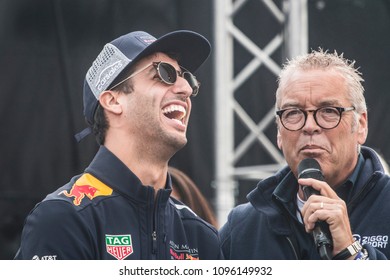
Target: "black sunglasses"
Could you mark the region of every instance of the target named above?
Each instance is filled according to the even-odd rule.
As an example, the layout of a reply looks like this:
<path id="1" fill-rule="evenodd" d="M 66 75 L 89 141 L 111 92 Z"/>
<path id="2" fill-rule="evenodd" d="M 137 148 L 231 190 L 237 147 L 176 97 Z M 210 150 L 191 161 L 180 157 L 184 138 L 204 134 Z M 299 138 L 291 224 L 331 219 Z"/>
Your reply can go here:
<path id="1" fill-rule="evenodd" d="M 159 79 L 164 83 L 169 85 L 173 85 L 176 81 L 178 76 L 184 78 L 188 83 L 192 89 L 192 96 L 196 96 L 199 92 L 200 83 L 199 83 L 194 75 L 186 69 L 180 66 L 181 71 L 177 71 L 175 67 L 168 63 L 159 61 L 161 62 L 153 62 L 140 69 L 129 76 L 123 80 L 111 87 L 110 90 L 111 90 L 122 83 L 140 73 L 152 65 L 156 69 Z"/>

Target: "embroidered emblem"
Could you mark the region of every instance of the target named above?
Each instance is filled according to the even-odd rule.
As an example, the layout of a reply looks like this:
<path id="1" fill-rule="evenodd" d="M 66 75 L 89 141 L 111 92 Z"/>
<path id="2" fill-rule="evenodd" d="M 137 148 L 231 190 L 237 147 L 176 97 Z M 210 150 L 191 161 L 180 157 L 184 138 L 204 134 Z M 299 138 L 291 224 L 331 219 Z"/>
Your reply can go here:
<path id="1" fill-rule="evenodd" d="M 171 259 L 174 260 L 199 260 L 198 252 L 198 248 L 191 248 L 187 245 L 185 244 L 179 245 L 175 243 L 171 240 L 169 244 L 170 246 L 170 251 Z"/>
<path id="2" fill-rule="evenodd" d="M 116 259 L 121 260 L 125 259 L 127 257 L 133 253 L 133 249 L 131 236 L 130 234 L 126 235 L 110 235 L 106 234 L 105 237 L 106 249 L 108 253 L 116 258 Z"/>
<path id="3" fill-rule="evenodd" d="M 366 236 L 362 236 L 358 234 L 353 234 L 354 238 L 362 244 L 360 245 L 368 244 L 376 248 L 383 248 L 383 249 L 387 248 L 387 247 L 389 240 L 389 236 L 387 235 L 376 235 Z"/>
<path id="4" fill-rule="evenodd" d="M 74 184 L 69 192 L 65 190 L 59 193 L 58 195 L 62 194 L 68 197 L 74 197 L 73 201 L 74 205 L 79 206 L 86 195 L 90 200 L 98 196 L 106 196 L 112 194 L 112 189 L 96 178 L 90 174 L 87 173 L 80 177 Z"/>

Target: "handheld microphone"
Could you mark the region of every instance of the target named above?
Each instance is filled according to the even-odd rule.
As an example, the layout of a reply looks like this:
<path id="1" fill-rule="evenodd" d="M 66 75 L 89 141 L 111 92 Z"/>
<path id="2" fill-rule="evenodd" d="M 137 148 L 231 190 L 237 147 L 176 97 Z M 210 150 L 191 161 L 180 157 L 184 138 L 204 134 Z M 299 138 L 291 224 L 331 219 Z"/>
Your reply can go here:
<path id="1" fill-rule="evenodd" d="M 320 255 L 322 259 L 332 259 L 332 253 L 333 245 L 332 240 L 330 237 L 329 226 L 326 222 L 320 221 L 316 223 L 316 225 L 312 232 L 315 244 Z M 319 164 L 315 159 L 311 158 L 306 158 L 299 163 L 298 168 L 298 178 L 311 178 L 319 180 L 324 182 L 324 177 L 322 173 L 321 168 Z M 320 192 L 309 186 L 301 186 L 306 200 L 312 195 L 320 195 Z"/>

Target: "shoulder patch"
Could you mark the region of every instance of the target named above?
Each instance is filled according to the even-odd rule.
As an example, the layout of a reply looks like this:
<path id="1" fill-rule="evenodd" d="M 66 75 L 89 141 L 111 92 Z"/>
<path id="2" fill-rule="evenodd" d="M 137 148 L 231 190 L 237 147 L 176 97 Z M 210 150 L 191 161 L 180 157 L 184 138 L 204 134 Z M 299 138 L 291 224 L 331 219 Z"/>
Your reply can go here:
<path id="1" fill-rule="evenodd" d="M 79 206 L 84 198 L 87 197 L 91 200 L 98 196 L 107 196 L 112 194 L 113 190 L 108 186 L 99 180 L 89 173 L 85 173 L 78 179 L 69 191 L 65 190 L 57 194 L 60 195 L 64 195 L 68 197 L 73 197 L 73 205 Z"/>

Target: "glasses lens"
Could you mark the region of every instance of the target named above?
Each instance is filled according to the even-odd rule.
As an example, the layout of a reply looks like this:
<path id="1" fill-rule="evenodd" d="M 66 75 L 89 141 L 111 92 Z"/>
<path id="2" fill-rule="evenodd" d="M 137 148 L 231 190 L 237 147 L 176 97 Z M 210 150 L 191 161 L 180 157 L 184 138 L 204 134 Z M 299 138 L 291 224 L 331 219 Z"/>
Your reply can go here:
<path id="1" fill-rule="evenodd" d="M 167 84 L 171 85 L 175 83 L 177 79 L 178 72 L 175 68 L 175 67 L 168 63 L 162 62 L 161 62 L 157 64 L 157 71 L 159 76 L 161 80 Z M 181 73 L 179 73 L 179 76 L 184 78 L 189 84 L 192 89 L 192 96 L 196 96 L 198 94 L 200 85 L 195 76 L 190 72 L 184 68 L 181 67 Z"/>
<path id="2" fill-rule="evenodd" d="M 176 81 L 177 77 L 177 73 L 175 68 L 171 65 L 167 63 L 161 62 L 158 65 L 157 70 L 161 80 L 170 85 L 174 84 Z"/>
<path id="3" fill-rule="evenodd" d="M 288 129 L 291 130 L 297 130 L 301 128 L 303 123 L 304 123 L 305 117 L 302 111 L 298 109 L 289 109 L 285 111 L 284 111 L 281 117 L 282 124 Z"/>
<path id="4" fill-rule="evenodd" d="M 199 83 L 194 75 L 188 71 L 183 71 L 182 73 L 182 77 L 187 81 L 192 89 L 193 90 L 192 95 L 195 96 L 198 94 L 199 90 Z"/>
<path id="5" fill-rule="evenodd" d="M 340 113 L 336 108 L 330 107 L 326 107 L 318 110 L 316 116 L 319 126 L 329 129 L 334 127 L 337 126 L 340 120 Z"/>

